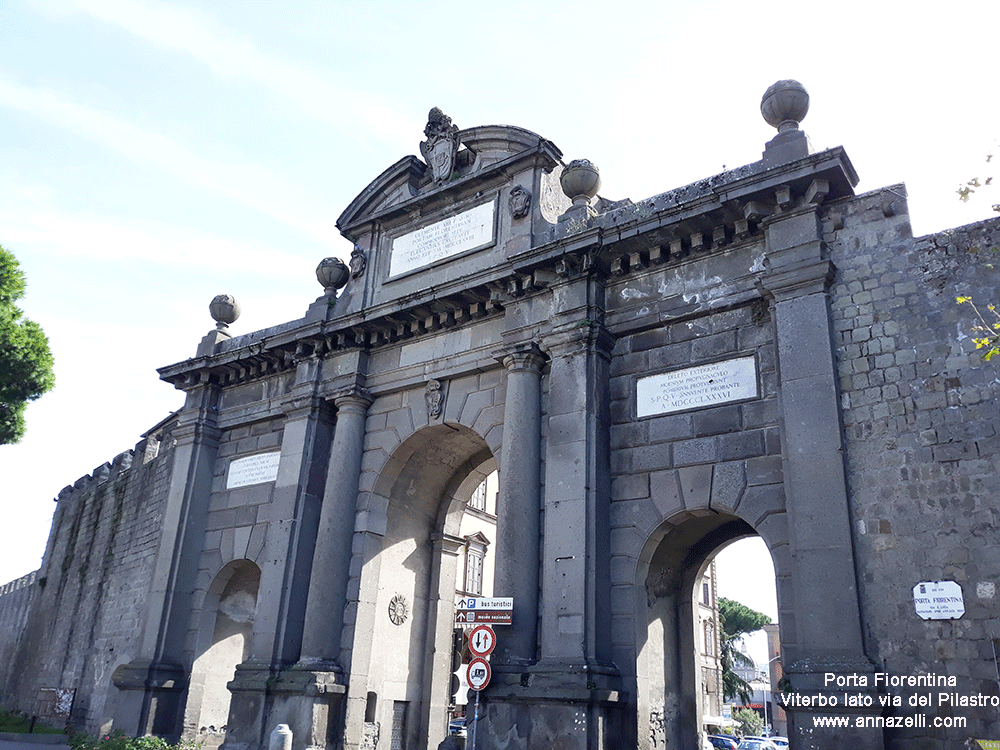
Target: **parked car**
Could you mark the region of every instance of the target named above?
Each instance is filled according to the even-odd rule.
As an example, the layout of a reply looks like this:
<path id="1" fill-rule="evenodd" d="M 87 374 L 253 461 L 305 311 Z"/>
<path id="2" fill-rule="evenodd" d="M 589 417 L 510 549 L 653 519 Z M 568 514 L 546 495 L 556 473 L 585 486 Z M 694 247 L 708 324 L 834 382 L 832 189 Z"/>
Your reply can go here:
<path id="1" fill-rule="evenodd" d="M 789 747 L 789 741 L 787 737 L 773 736 L 769 737 L 770 741 L 776 745 L 780 750 L 784 750 Z"/>
<path id="2" fill-rule="evenodd" d="M 778 750 L 776 745 L 768 739 L 757 737 L 746 737 L 738 746 L 738 750 Z"/>
<path id="3" fill-rule="evenodd" d="M 737 750 L 739 742 L 735 737 L 724 735 L 710 735 L 708 738 L 713 747 L 719 750 Z"/>
<path id="4" fill-rule="evenodd" d="M 456 736 L 465 737 L 467 734 L 466 724 L 464 718 L 460 718 L 454 720 L 449 723 L 449 736 Z"/>

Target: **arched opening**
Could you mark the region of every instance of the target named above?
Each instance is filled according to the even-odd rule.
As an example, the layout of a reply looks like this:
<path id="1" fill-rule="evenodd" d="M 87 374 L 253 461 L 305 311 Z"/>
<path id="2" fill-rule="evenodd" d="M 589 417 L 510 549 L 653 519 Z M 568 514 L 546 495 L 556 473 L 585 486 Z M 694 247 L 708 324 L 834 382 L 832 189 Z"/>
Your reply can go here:
<path id="1" fill-rule="evenodd" d="M 185 713 L 185 735 L 211 747 L 218 746 L 224 740 L 230 705 L 230 694 L 226 684 L 233 679 L 237 665 L 249 657 L 261 571 L 256 564 L 248 560 L 236 560 L 226 565 L 218 574 L 210 587 L 203 610 L 198 641 L 198 654 L 194 662 Z"/>
<path id="2" fill-rule="evenodd" d="M 456 594 L 471 586 L 486 587 L 492 565 L 485 559 L 495 541 L 495 511 L 478 510 L 480 524 L 468 522 L 470 502 L 477 504 L 483 483 L 497 470 L 492 453 L 478 433 L 460 425 L 445 424 L 419 430 L 395 450 L 372 490 L 385 509 L 385 532 L 378 552 L 364 568 L 361 597 L 372 596 L 371 622 L 359 621 L 355 652 L 359 652 L 360 638 L 372 638 L 366 684 L 355 689 L 377 693 L 377 704 L 367 706 L 363 736 L 377 736 L 380 744 L 412 750 L 435 747 L 446 736 L 452 713 L 451 677 Z"/>
<path id="3" fill-rule="evenodd" d="M 662 523 L 648 539 L 637 568 L 635 610 L 637 614 L 637 738 L 639 748 L 700 748 L 704 718 L 717 708 L 721 710 L 721 673 L 712 676 L 712 666 L 718 662 L 719 623 L 708 615 L 718 593 L 712 590 L 712 560 L 718 552 L 737 540 L 756 536 L 756 531 L 749 523 L 733 515 L 711 512 L 694 513 L 685 512 Z"/>

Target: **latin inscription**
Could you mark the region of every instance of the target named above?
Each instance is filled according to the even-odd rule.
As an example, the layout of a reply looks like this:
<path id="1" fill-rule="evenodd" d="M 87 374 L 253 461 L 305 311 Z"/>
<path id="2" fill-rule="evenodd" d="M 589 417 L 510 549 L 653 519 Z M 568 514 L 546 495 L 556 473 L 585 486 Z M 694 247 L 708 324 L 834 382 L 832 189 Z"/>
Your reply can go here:
<path id="1" fill-rule="evenodd" d="M 390 261 L 389 277 L 397 276 L 431 264 L 437 261 L 492 243 L 494 239 L 495 202 L 491 202 L 473 208 L 393 239 Z"/>
<path id="2" fill-rule="evenodd" d="M 637 402 L 637 417 L 644 417 L 712 406 L 733 401 L 755 398 L 758 394 L 755 360 L 752 356 L 712 364 L 672 371 L 639 379 L 636 384 Z"/>
<path id="3" fill-rule="evenodd" d="M 227 489 L 241 487 L 261 483 L 275 481 L 277 477 L 280 452 L 258 454 L 234 460 L 230 464 Z"/>

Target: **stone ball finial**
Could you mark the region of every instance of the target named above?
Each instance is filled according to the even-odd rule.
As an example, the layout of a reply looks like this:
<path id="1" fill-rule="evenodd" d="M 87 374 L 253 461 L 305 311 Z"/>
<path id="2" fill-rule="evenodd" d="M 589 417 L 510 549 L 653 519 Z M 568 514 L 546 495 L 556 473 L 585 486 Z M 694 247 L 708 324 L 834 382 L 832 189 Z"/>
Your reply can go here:
<path id="1" fill-rule="evenodd" d="M 234 296 L 227 294 L 220 294 L 213 298 L 209 306 L 212 317 L 216 322 L 216 329 L 223 330 L 238 319 L 241 313 L 241 308 L 239 303 Z"/>
<path id="2" fill-rule="evenodd" d="M 760 107 L 763 118 L 771 126 L 777 128 L 779 133 L 798 129 L 799 124 L 807 114 L 809 106 L 809 96 L 804 86 L 796 80 L 779 80 L 766 90 L 762 98 Z"/>
<path id="3" fill-rule="evenodd" d="M 570 162 L 563 170 L 560 176 L 560 184 L 565 195 L 572 200 L 574 205 L 589 205 L 590 201 L 597 193 L 601 185 L 601 181 L 598 167 L 586 159 L 578 159 Z"/>
<path id="4" fill-rule="evenodd" d="M 338 258 L 334 257 L 327 257 L 320 262 L 316 269 L 316 275 L 319 282 L 324 288 L 327 295 L 333 295 L 338 290 L 345 286 L 350 276 L 351 271 L 345 263 Z"/>

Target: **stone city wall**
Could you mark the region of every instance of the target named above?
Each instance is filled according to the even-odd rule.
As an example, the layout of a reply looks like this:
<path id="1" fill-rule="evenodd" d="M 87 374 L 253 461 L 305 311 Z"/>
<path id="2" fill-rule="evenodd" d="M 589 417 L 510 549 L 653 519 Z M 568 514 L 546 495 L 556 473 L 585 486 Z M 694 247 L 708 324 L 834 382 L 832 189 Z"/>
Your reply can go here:
<path id="1" fill-rule="evenodd" d="M 42 688 L 76 689 L 70 723 L 76 728 L 93 732 L 102 731 L 111 713 L 107 701 L 117 693 L 110 680 L 115 667 L 132 659 L 141 636 L 151 572 L 160 537 L 161 509 L 166 496 L 172 451 L 168 437 L 157 455 L 157 440 L 144 440 L 135 451 L 127 451 L 61 491 L 42 565 L 34 582 L 30 612 L 21 616 L 16 652 L 7 660 L 3 686 L 4 707 L 35 714 L 37 691 Z"/>
<path id="2" fill-rule="evenodd" d="M 0 586 L 0 664 L 8 664 L 12 663 L 20 636 L 25 627 L 30 610 L 39 590 L 37 583 L 38 571 L 33 572 Z"/>
<path id="3" fill-rule="evenodd" d="M 956 303 L 956 296 L 971 296 L 985 314 L 987 305 L 1000 299 L 1000 218 L 916 239 L 912 238 L 901 185 L 847 200 L 830 208 L 825 229 L 838 274 L 831 292 L 857 565 L 869 656 L 890 676 L 955 676 L 955 687 L 888 687 L 902 699 L 889 715 L 924 714 L 928 728 L 886 729 L 887 748 L 913 748 L 917 737 L 924 738 L 921 749 L 966 748 L 964 737 L 1000 738 L 1000 710 L 991 706 L 962 706 L 949 699 L 942 706 L 939 693 L 967 696 L 1000 694 L 993 638 L 1000 635 L 1000 614 L 996 589 L 1000 574 L 1000 503 L 1000 360 L 982 361 L 971 340 L 972 308 Z M 912 589 L 922 581 L 957 581 L 964 596 L 965 613 L 960 619 L 924 620 L 916 614 Z M 930 726 L 935 721 L 967 720 L 961 730 Z M 908 706 L 912 694 L 930 695 L 930 706 Z"/>

